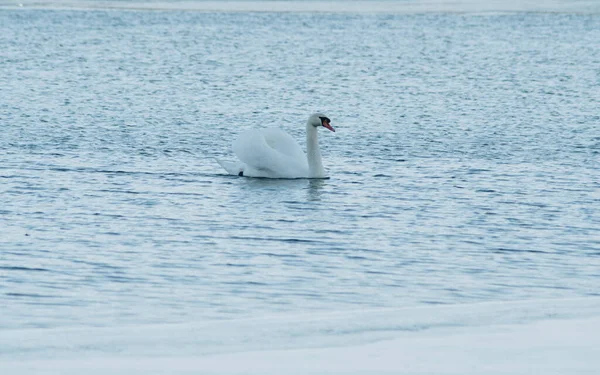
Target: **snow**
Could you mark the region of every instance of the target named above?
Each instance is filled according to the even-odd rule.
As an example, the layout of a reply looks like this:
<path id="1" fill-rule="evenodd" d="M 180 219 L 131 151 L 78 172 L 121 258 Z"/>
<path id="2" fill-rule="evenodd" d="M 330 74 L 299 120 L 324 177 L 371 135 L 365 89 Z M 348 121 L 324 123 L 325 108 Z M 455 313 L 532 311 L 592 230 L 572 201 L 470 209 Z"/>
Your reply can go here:
<path id="1" fill-rule="evenodd" d="M 0 333 L 0 368 L 7 374 L 174 374 L 198 373 L 207 374 L 520 374 L 595 374 L 600 366 L 600 298 L 569 299 L 442 306 L 432 306 L 314 314 L 287 315 L 235 320 L 121 327 L 80 327 L 45 329 L 10 330 Z"/>
<path id="2" fill-rule="evenodd" d="M 323 1 L 299 0 L 204 0 L 143 1 L 135 0 L 130 1 L 68 0 L 0 0 L 0 7 L 13 7 L 66 9 L 121 9 L 144 10 L 169 10 L 215 12 L 324 12 L 411 13 L 442 12 L 543 12 L 581 12 L 596 13 L 600 12 L 600 3 L 589 0 L 553 0 L 549 1 L 527 0 L 488 0 L 484 1 L 474 0 L 409 0 L 405 1 L 375 0 L 327 0 Z"/>

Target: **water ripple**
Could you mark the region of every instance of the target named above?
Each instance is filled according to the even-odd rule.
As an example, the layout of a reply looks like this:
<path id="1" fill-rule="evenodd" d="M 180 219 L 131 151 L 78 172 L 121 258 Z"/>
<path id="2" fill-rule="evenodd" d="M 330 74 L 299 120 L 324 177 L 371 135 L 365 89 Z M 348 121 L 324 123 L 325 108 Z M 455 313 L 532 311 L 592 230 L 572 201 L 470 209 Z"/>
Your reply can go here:
<path id="1" fill-rule="evenodd" d="M 272 313 L 583 296 L 598 295 L 600 256 L 598 199 L 598 75 L 600 20 L 595 15 L 524 13 L 507 14 L 225 13 L 79 10 L 5 9 L 0 14 L 0 85 L 8 94 L 0 104 L 0 125 L 0 290 L 9 301 L 3 309 L 0 327 L 46 327 L 235 318 Z M 305 116 L 318 109 L 329 113 L 338 131 L 334 134 L 320 133 L 324 163 L 331 177 L 327 180 L 252 180 L 226 175 L 212 158 L 232 158 L 231 141 L 245 129 L 258 126 L 280 126 L 303 144 Z"/>

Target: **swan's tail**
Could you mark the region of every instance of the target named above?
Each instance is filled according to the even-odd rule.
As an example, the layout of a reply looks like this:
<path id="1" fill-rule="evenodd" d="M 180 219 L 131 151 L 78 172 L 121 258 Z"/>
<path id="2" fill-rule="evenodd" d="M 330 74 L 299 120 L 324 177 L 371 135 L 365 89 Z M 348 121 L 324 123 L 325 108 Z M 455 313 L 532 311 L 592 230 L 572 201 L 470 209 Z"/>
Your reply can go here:
<path id="1" fill-rule="evenodd" d="M 244 168 L 244 164 L 240 162 L 234 162 L 215 159 L 229 174 L 234 175 L 238 175 L 243 174 Z"/>

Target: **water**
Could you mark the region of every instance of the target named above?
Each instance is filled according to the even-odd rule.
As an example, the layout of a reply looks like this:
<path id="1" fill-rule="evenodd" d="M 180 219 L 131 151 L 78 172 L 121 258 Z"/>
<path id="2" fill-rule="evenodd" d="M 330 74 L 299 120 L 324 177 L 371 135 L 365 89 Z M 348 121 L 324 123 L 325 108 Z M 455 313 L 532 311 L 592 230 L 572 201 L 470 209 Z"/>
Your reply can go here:
<path id="1" fill-rule="evenodd" d="M 39 9 L 0 9 L 0 250 L 1 328 L 117 327 L 129 324 L 199 322 L 287 314 L 501 301 L 599 296 L 600 277 L 600 135 L 600 19 L 596 13 L 284 13 Z M 279 126 L 304 144 L 304 121 L 316 110 L 326 112 L 338 132 L 321 132 L 321 146 L 330 180 L 256 180 L 226 176 L 213 158 L 232 157 L 230 142 L 248 127 Z"/>

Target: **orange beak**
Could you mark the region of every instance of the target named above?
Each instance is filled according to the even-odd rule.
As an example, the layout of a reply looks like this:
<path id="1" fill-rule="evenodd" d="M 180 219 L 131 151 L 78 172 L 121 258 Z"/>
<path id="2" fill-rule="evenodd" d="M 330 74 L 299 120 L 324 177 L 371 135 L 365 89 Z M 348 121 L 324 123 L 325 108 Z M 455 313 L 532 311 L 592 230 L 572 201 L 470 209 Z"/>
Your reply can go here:
<path id="1" fill-rule="evenodd" d="M 335 132 L 335 129 L 331 126 L 329 122 L 325 121 L 323 121 L 322 126 L 326 128 L 333 132 Z"/>

